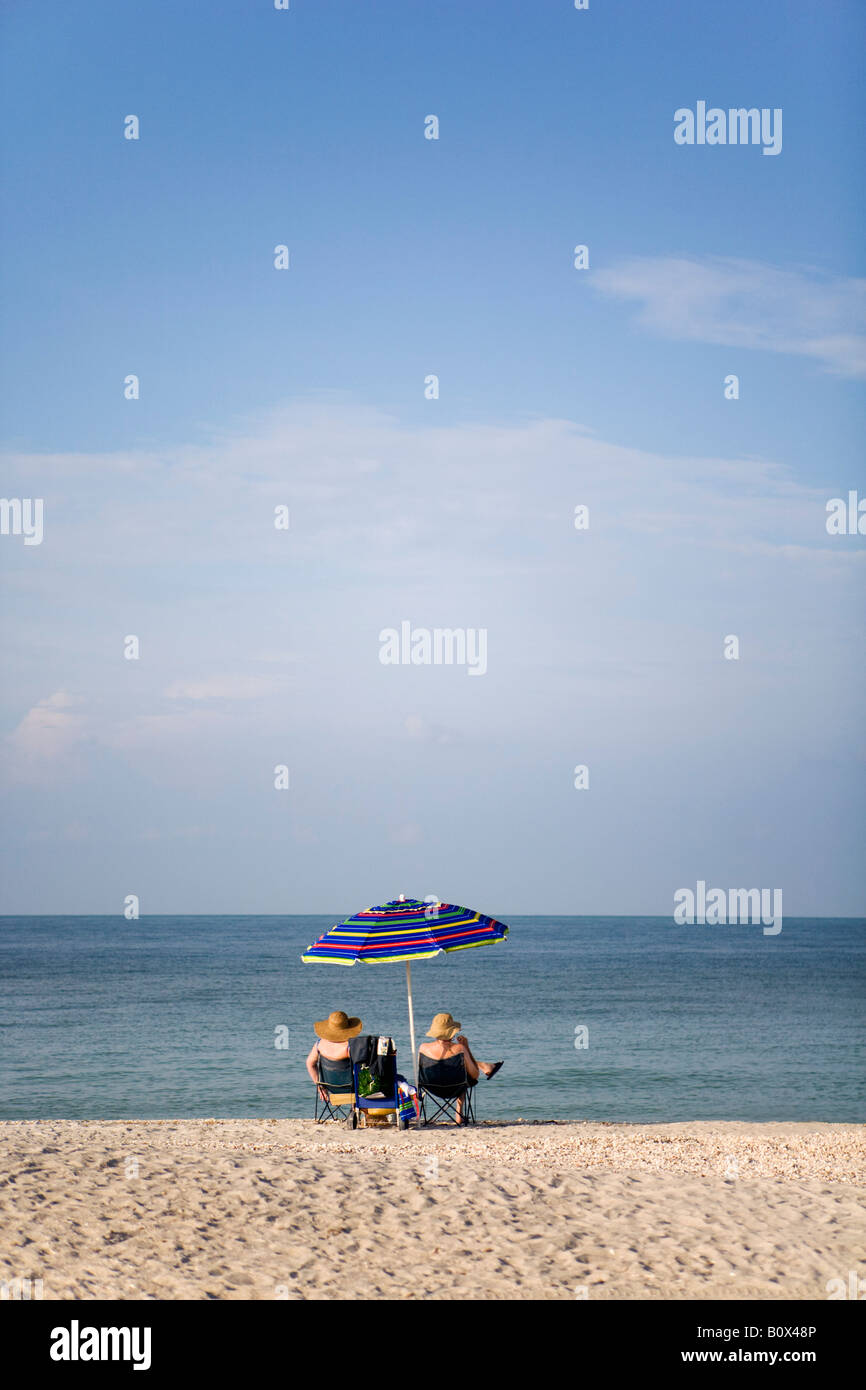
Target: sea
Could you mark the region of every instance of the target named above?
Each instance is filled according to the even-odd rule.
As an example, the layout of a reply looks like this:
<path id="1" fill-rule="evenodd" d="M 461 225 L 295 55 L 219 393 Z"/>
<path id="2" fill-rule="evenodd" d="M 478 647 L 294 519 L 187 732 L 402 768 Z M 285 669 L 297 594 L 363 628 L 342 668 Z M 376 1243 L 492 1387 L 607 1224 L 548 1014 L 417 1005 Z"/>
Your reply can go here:
<path id="1" fill-rule="evenodd" d="M 705 1120 L 863 1122 L 864 1117 L 866 919 L 785 918 L 779 935 L 764 935 L 760 925 L 678 926 L 668 917 L 545 917 L 510 917 L 508 941 L 415 963 L 411 972 L 418 1042 L 436 1012 L 449 1011 L 460 1023 L 478 1060 L 505 1062 L 495 1079 L 478 1083 L 476 1106 L 479 1120 L 662 1122 Z M 362 1018 L 365 1032 L 393 1035 L 401 1073 L 412 1075 L 405 965 L 303 965 L 300 953 L 336 920 L 331 916 L 38 916 L 0 918 L 0 1119 L 64 1118 L 310 1117 L 315 1097 L 303 1062 L 315 1039 L 312 1023 L 339 1008 Z"/>

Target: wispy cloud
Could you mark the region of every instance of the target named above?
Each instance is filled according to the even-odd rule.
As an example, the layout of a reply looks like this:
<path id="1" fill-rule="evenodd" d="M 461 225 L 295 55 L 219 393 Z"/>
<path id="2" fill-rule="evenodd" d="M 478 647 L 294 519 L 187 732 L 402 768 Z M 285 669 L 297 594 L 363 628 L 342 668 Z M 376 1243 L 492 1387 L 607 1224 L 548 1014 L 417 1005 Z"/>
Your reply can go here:
<path id="1" fill-rule="evenodd" d="M 64 691 L 58 691 L 37 701 L 24 715 L 3 741 L 2 758 L 4 773 L 11 781 L 49 782 L 73 769 L 76 752 L 89 733 L 89 722 L 86 716 L 71 711 L 76 701 Z"/>
<path id="2" fill-rule="evenodd" d="M 427 744 L 442 746 L 450 745 L 459 739 L 459 735 L 455 730 L 427 720 L 420 716 L 415 714 L 405 717 L 404 728 L 409 738 Z"/>
<path id="3" fill-rule="evenodd" d="M 811 268 L 784 268 L 755 261 L 731 258 L 638 257 L 596 272 L 592 282 L 603 294 L 640 304 L 638 322 L 665 337 L 812 357 L 833 373 L 849 377 L 866 378 L 866 280 L 832 276 Z"/>
<path id="4" fill-rule="evenodd" d="M 77 455 L 8 454 L 3 462 L 9 490 L 46 496 L 47 538 L 36 570 L 21 547 L 4 554 L 11 576 L 22 590 L 36 587 L 53 564 L 121 565 L 129 592 L 151 588 L 154 564 L 172 566 L 172 582 L 191 588 L 197 567 L 258 569 L 269 589 L 279 573 L 291 574 L 291 592 L 356 577 L 361 559 L 364 578 L 434 577 L 440 587 L 454 566 L 482 577 L 548 567 L 551 537 L 570 534 L 569 511 L 576 502 L 598 503 L 592 526 L 606 532 L 667 530 L 679 517 L 679 537 L 700 536 L 701 544 L 727 544 L 770 529 L 786 544 L 795 538 L 824 544 L 822 495 L 796 482 L 786 468 L 771 460 L 660 454 L 599 439 L 571 419 L 539 419 L 511 426 L 492 423 L 414 429 L 370 409 L 299 404 L 272 413 L 234 433 L 221 432 L 206 446 L 177 445 L 170 475 L 160 455 L 147 452 Z M 260 662 L 303 664 L 308 653 L 260 644 Z M 174 686 L 173 695 L 193 699 L 213 698 L 217 691 L 196 673 L 191 684 Z M 274 505 L 290 506 L 291 528 L 274 529 Z M 255 482 L 250 481 L 250 459 L 256 459 Z M 687 326 L 686 306 L 678 318 Z M 106 497 L 106 476 L 114 480 Z"/>
<path id="5" fill-rule="evenodd" d="M 285 678 L 239 674 L 226 674 L 193 681 L 178 681 L 169 686 L 164 693 L 168 698 L 194 701 L 219 700 L 253 700 L 274 694 L 285 687 Z"/>
<path id="6" fill-rule="evenodd" d="M 670 706 L 669 652 L 710 644 L 735 621 L 766 634 L 795 623 L 804 644 L 829 642 L 827 612 L 843 621 L 862 560 L 856 548 L 826 535 L 824 492 L 801 484 L 775 460 L 654 453 L 599 439 L 573 420 L 414 428 L 369 409 L 318 404 L 287 408 L 201 446 L 178 445 L 171 473 L 149 450 L 103 456 L 9 456 L 11 489 L 45 496 L 50 527 L 36 563 L 20 548 L 0 553 L 16 585 L 16 613 L 8 619 L 13 662 L 5 681 L 6 758 L 17 782 L 92 775 L 95 781 L 130 770 L 149 782 L 202 781 L 202 767 L 218 772 L 228 756 L 265 784 L 275 763 L 326 752 L 335 731 L 359 757 L 393 758 L 395 737 L 419 766 L 429 753 L 445 759 L 507 733 L 534 694 L 532 671 L 557 672 L 546 691 L 546 731 L 571 720 L 573 689 L 602 722 L 614 719 L 607 702 L 639 679 L 646 712 Z M 491 633 L 491 690 L 504 686 L 490 707 L 456 686 L 443 667 L 420 676 L 416 667 L 383 677 L 377 634 L 407 617 L 425 626 L 486 627 Z M 123 637 L 141 635 L 141 660 L 124 660 Z M 572 524 L 576 503 L 590 508 L 590 530 L 578 533 Z M 274 528 L 276 503 L 291 507 L 291 530 Z M 61 586 L 74 620 L 54 600 Z M 814 670 L 830 661 L 822 646 Z"/>

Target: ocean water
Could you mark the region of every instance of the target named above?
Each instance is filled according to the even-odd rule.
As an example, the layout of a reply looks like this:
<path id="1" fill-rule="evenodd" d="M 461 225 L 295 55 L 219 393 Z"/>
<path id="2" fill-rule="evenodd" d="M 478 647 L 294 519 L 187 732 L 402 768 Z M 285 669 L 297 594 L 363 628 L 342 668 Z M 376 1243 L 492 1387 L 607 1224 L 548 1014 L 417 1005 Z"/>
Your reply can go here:
<path id="1" fill-rule="evenodd" d="M 699 1119 L 863 1121 L 864 1117 L 864 981 L 866 921 L 786 918 L 780 935 L 764 937 L 760 926 L 678 927 L 668 918 L 516 917 L 507 942 L 415 964 L 412 974 L 419 1042 L 435 1011 L 448 1010 L 461 1021 L 478 1059 L 506 1061 L 495 1081 L 478 1083 L 479 1119 L 549 1118 L 645 1122 Z M 302 966 L 300 952 L 336 919 L 325 917 L 151 916 L 132 922 L 116 917 L 0 917 L 0 1118 L 302 1117 L 312 1115 L 313 1090 L 303 1064 L 314 1037 L 311 1022 L 338 1008 L 362 1016 L 366 1031 L 393 1034 L 401 1071 L 411 1074 L 404 966 Z M 588 1047 L 575 1048 L 577 1028 L 587 1029 Z M 287 1028 L 288 1048 L 274 1045 Z"/>

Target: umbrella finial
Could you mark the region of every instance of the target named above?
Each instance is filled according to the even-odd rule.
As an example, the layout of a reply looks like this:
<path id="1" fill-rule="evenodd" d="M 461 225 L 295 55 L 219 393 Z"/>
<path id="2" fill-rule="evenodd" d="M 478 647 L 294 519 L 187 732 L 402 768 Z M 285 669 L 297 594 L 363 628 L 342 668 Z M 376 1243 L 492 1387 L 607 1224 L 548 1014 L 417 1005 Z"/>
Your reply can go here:
<path id="1" fill-rule="evenodd" d="M 405 895 L 401 893 L 401 894 L 398 895 L 398 901 L 402 902 L 405 901 Z"/>

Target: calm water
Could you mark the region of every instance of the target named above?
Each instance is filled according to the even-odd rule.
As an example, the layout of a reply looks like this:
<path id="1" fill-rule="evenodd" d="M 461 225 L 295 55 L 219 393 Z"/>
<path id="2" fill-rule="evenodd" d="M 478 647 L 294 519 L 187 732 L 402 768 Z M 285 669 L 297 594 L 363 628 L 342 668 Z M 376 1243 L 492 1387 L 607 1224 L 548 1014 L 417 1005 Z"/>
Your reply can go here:
<path id="1" fill-rule="evenodd" d="M 492 1083 L 479 1082 L 479 1118 L 551 1118 L 632 1121 L 711 1119 L 863 1121 L 864 1117 L 864 980 L 866 921 L 786 919 L 780 936 L 764 937 L 759 926 L 674 927 L 669 918 L 536 918 L 512 918 L 509 941 L 414 966 L 413 981 L 419 1036 L 437 1010 L 451 1010 L 482 1060 L 505 1059 L 505 1068 Z M 116 917 L 0 917 L 0 1118 L 54 1118 L 307 1116 L 312 1112 L 312 1090 L 303 1063 L 313 1039 L 311 1021 L 341 1007 L 364 1018 L 365 1031 L 393 1033 L 402 1071 L 410 1072 L 404 966 L 303 966 L 299 954 L 334 918 L 269 917 L 148 917 L 132 923 Z M 589 1048 L 574 1049 L 576 1026 L 589 1029 Z M 274 1047 L 275 1029 L 289 1028 L 289 1049 Z"/>

